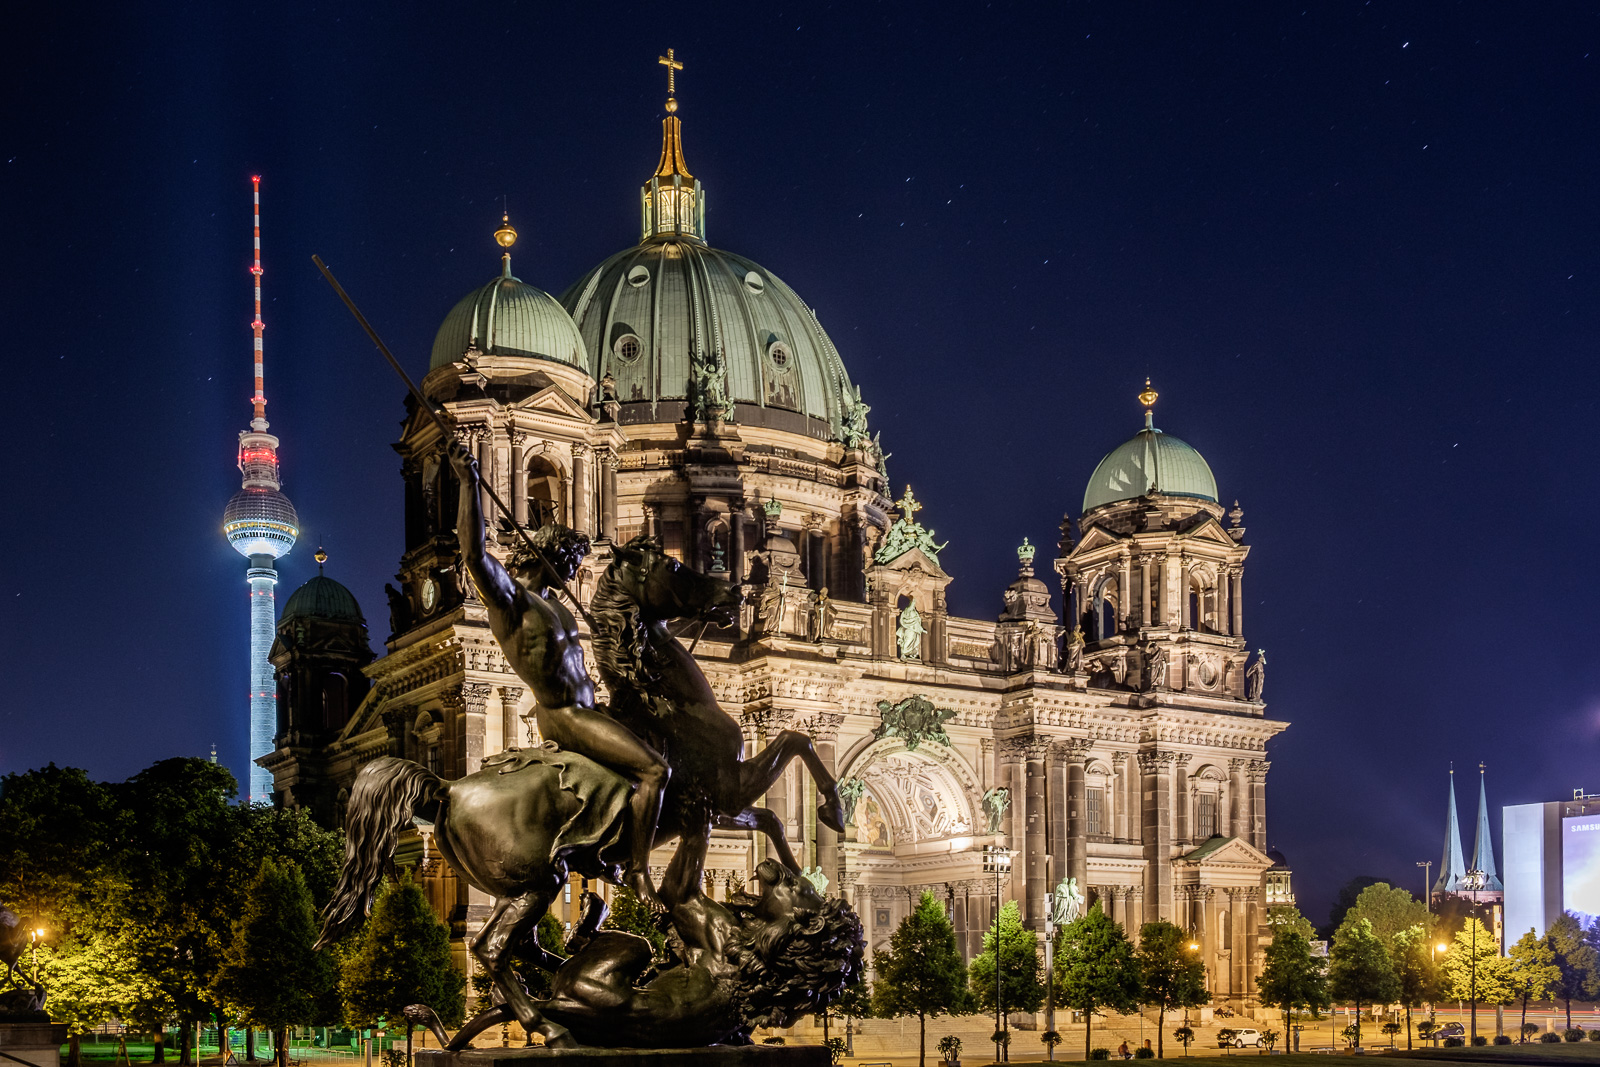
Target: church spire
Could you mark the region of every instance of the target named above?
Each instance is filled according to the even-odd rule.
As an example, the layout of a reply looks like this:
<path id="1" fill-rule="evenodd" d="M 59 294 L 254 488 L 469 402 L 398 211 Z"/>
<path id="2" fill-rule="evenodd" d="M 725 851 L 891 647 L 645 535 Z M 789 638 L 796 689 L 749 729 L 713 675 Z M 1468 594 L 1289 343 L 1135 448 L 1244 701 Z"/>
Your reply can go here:
<path id="1" fill-rule="evenodd" d="M 1467 870 L 1464 862 L 1457 813 L 1457 806 L 1452 766 L 1450 773 L 1446 833 L 1443 853 L 1440 865 L 1440 875 L 1433 888 L 1433 893 L 1452 893 L 1458 891 L 1461 881 Z"/>
<path id="2" fill-rule="evenodd" d="M 673 48 L 657 61 L 668 70 L 667 116 L 663 120 L 663 136 L 661 156 L 656 170 L 642 191 L 642 241 L 658 239 L 705 241 L 705 190 L 689 171 L 683 153 L 681 120 L 677 116 L 678 104 L 675 87 L 675 74 L 684 69 L 684 64 L 676 59 Z"/>
<path id="3" fill-rule="evenodd" d="M 1484 764 L 1480 762 L 1480 792 L 1474 854 L 1472 869 L 1483 873 L 1484 877 L 1482 890 L 1488 892 L 1503 892 L 1504 887 L 1497 875 L 1494 859 L 1484 776 Z"/>

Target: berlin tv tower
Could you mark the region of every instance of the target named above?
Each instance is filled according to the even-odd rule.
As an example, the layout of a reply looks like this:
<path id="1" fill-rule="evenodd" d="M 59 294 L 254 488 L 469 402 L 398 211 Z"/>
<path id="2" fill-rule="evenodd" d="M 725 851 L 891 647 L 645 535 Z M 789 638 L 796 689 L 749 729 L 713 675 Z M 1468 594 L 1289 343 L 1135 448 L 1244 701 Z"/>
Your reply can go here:
<path id="1" fill-rule="evenodd" d="M 248 801 L 271 802 L 272 778 L 256 761 L 273 751 L 276 726 L 276 682 L 268 657 L 275 635 L 275 559 L 290 552 L 298 536 L 298 517 L 289 499 L 281 492 L 277 451 L 279 439 L 267 432 L 263 372 L 263 323 L 261 305 L 261 251 L 259 197 L 260 176 L 252 177 L 254 193 L 254 280 L 255 314 L 252 326 L 254 337 L 254 414 L 249 430 L 239 434 L 238 466 L 243 476 L 243 487 L 226 504 L 223 530 L 233 548 L 250 561 L 246 575 L 250 598 L 249 723 L 249 756 Z"/>

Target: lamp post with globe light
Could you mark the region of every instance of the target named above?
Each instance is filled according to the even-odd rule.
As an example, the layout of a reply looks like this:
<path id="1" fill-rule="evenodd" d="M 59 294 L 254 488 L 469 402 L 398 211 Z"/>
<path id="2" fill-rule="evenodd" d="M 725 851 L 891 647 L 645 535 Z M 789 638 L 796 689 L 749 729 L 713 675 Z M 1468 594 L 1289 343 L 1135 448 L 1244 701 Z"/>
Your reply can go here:
<path id="1" fill-rule="evenodd" d="M 1001 907 L 1001 878 L 1011 870 L 1013 852 L 1000 846 L 990 845 L 983 847 L 983 867 L 985 873 L 993 873 L 995 878 L 994 934 L 996 999 L 995 1024 L 996 1061 L 1001 1061 L 1003 1050 L 1002 971 L 1000 911 Z"/>

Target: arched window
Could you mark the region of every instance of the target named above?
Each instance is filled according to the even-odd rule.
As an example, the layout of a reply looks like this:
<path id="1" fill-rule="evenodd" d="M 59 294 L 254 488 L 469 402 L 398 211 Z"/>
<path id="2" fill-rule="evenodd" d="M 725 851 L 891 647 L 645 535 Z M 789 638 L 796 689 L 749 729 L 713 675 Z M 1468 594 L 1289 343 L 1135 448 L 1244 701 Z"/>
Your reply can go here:
<path id="1" fill-rule="evenodd" d="M 1217 817 L 1218 813 L 1217 794 L 1209 792 L 1202 792 L 1197 795 L 1196 822 L 1196 839 L 1203 841 L 1218 833 Z"/>
<path id="2" fill-rule="evenodd" d="M 1189 627 L 1194 630 L 1210 633 L 1221 633 L 1217 612 L 1218 602 L 1216 586 L 1210 576 L 1198 570 L 1191 572 L 1188 591 Z"/>
<path id="3" fill-rule="evenodd" d="M 1094 640 L 1104 640 L 1120 632 L 1118 609 L 1120 598 L 1117 580 L 1108 576 L 1097 587 L 1094 598 L 1093 617 L 1095 631 Z"/>
<path id="4" fill-rule="evenodd" d="M 322 688 L 322 728 L 328 730 L 337 729 L 343 725 L 348 701 L 348 682 L 344 674 L 339 672 L 331 672 L 325 677 Z"/>
<path id="5" fill-rule="evenodd" d="M 526 496 L 529 527 L 540 527 L 549 523 L 560 523 L 564 521 L 565 513 L 564 479 L 560 468 L 544 457 L 535 456 L 528 463 L 526 477 L 527 491 Z"/>

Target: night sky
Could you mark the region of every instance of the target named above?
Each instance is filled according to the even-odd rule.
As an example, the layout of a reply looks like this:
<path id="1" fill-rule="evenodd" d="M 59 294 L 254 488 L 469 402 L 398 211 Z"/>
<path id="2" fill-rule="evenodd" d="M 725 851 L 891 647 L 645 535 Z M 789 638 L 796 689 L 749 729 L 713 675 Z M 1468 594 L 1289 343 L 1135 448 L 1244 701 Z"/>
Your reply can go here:
<path id="1" fill-rule="evenodd" d="M 1351 3 L 743 6 L 439 5 L 34 5 L 0 63 L 0 253 L 10 455 L 0 545 L 0 773 L 57 761 L 119 780 L 163 756 L 219 754 L 238 775 L 246 768 L 246 566 L 219 532 L 251 389 L 250 174 L 262 174 L 268 412 L 303 538 L 280 566 L 279 604 L 315 571 L 316 546 L 365 607 L 377 648 L 388 631 L 383 590 L 401 551 L 397 438 L 403 391 L 309 262 L 319 252 L 418 377 L 445 311 L 499 271 L 493 232 L 504 196 L 517 229 L 516 273 L 558 295 L 587 268 L 637 240 L 638 193 L 659 155 L 665 48 L 676 48 L 688 164 L 707 187 L 710 242 L 769 266 L 817 310 L 881 429 L 896 490 L 911 482 L 941 540 L 956 614 L 993 618 L 1023 535 L 1050 547 L 1100 457 L 1140 428 L 1136 392 L 1153 377 L 1158 425 L 1197 447 L 1247 524 L 1246 635 L 1269 652 L 1268 713 L 1294 724 L 1271 746 L 1270 839 L 1293 864 L 1303 909 L 1320 922 L 1338 885 L 1362 873 L 1421 888 L 1414 862 L 1440 856 L 1446 771 L 1487 761 L 1494 808 L 1600 790 L 1596 444 L 1600 16 L 1594 4 Z M 1477 781 L 1462 780 L 1468 852 Z"/>

